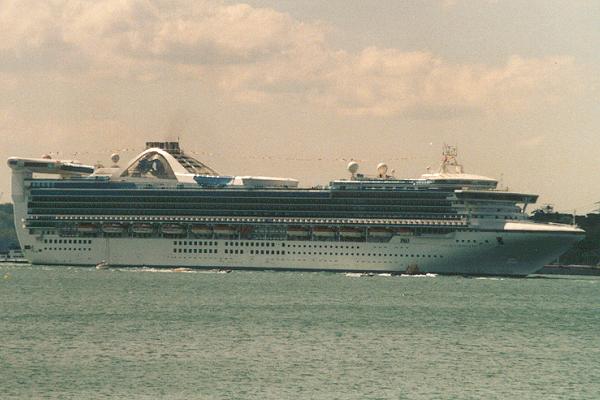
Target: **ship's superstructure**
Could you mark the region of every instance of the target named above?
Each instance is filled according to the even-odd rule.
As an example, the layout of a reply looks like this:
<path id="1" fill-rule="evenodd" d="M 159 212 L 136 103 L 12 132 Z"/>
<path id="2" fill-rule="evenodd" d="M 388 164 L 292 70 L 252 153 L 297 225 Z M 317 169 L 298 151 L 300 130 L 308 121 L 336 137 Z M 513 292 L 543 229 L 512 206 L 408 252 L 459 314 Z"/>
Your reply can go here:
<path id="1" fill-rule="evenodd" d="M 446 148 L 439 172 L 426 174 L 417 179 L 397 179 L 387 174 L 387 165 L 379 164 L 376 177 L 367 177 L 358 173 L 358 164 L 350 163 L 351 178 L 336 180 L 324 188 L 299 188 L 295 179 L 258 176 L 224 176 L 184 153 L 177 142 L 150 142 L 144 151 L 124 167 L 96 168 L 71 162 L 46 159 L 9 158 L 8 163 L 13 171 L 13 196 L 17 232 L 25 256 L 34 264 L 95 265 L 102 262 L 115 266 L 136 266 L 374 271 L 400 272 L 413 271 L 453 274 L 498 275 L 528 275 L 555 259 L 583 236 L 583 231 L 573 226 L 534 223 L 527 220 L 526 209 L 538 196 L 498 190 L 496 180 L 463 172 L 453 148 Z"/>

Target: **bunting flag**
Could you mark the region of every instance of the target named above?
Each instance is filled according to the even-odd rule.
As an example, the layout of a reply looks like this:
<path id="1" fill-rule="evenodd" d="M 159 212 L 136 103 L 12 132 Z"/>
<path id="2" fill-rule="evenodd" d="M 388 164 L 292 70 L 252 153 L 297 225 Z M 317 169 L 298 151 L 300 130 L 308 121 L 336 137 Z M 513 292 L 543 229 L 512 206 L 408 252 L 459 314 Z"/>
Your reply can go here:
<path id="1" fill-rule="evenodd" d="M 274 161 L 300 162 L 304 163 L 333 162 L 342 162 L 347 163 L 353 161 L 361 163 L 376 163 L 384 161 L 388 163 L 393 162 L 401 162 L 427 159 L 429 157 L 419 156 L 400 156 L 396 155 L 388 157 L 384 155 L 376 159 L 368 158 L 338 157 L 327 157 L 319 156 L 311 157 L 292 155 L 280 155 L 282 156 L 259 154 L 236 154 L 235 159 L 251 160 Z M 144 149 L 124 147 L 126 148 L 116 148 L 92 151 L 79 151 L 72 153 L 57 151 L 46 153 L 54 158 L 84 158 L 87 156 L 95 158 L 104 158 L 109 159 L 112 154 L 118 154 L 122 156 L 132 152 L 131 157 Z M 205 151 L 188 151 L 184 152 L 200 158 L 221 158 L 226 159 L 233 156 L 232 153 L 220 153 Z"/>

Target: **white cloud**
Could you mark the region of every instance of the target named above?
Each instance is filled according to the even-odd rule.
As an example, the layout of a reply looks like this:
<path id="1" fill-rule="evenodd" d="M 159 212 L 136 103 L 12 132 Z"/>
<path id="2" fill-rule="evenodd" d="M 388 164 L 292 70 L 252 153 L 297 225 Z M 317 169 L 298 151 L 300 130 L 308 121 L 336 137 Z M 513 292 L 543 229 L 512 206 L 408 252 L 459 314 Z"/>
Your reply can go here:
<path id="1" fill-rule="evenodd" d="M 100 1 L 68 0 L 40 3 L 29 0 L 11 0 L 0 12 L 0 72 L 7 71 L 17 77 L 30 73 L 55 74 L 63 79 L 129 79 L 147 81 L 166 79 L 200 79 L 213 84 L 238 101 L 259 103 L 289 98 L 297 98 L 347 114 L 380 116 L 407 115 L 423 118 L 443 118 L 466 113 L 504 113 L 519 112 L 540 104 L 559 102 L 564 94 L 577 88 L 577 67 L 572 59 L 561 57 L 535 59 L 513 56 L 502 66 L 495 66 L 451 63 L 427 51 L 415 52 L 370 47 L 356 53 L 334 48 L 327 41 L 328 28 L 322 23 L 298 21 L 287 14 L 264 8 L 255 8 L 245 4 L 229 5 L 210 0 L 179 3 L 145 0 L 112 0 Z"/>

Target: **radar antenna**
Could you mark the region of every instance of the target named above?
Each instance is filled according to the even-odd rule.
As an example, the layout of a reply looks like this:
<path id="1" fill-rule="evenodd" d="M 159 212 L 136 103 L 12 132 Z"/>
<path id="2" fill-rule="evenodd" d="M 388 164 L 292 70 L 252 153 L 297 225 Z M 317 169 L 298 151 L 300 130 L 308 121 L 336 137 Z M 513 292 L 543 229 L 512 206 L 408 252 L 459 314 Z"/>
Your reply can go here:
<path id="1" fill-rule="evenodd" d="M 348 165 L 347 168 L 348 170 L 351 174 L 353 180 L 356 179 L 356 174 L 359 168 L 359 164 L 355 161 L 351 161 Z"/>
<path id="2" fill-rule="evenodd" d="M 457 158 L 458 154 L 457 147 L 444 144 L 443 149 L 443 155 L 442 162 L 440 166 L 440 173 L 456 173 L 460 174 L 463 173 L 463 166 L 458 162 Z"/>

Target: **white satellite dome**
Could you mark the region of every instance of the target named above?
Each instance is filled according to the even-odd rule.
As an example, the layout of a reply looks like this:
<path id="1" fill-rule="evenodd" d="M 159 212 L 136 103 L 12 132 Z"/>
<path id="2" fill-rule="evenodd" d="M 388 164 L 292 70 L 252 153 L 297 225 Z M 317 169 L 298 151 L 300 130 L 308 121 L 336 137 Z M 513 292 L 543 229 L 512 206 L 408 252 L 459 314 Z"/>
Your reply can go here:
<path id="1" fill-rule="evenodd" d="M 117 153 L 113 153 L 111 156 L 111 161 L 115 164 L 117 164 L 119 162 L 120 158 L 119 154 Z"/>
<path id="2" fill-rule="evenodd" d="M 377 165 L 377 172 L 380 177 L 385 177 L 387 173 L 388 169 L 388 165 L 382 162 Z"/>
<path id="3" fill-rule="evenodd" d="M 353 161 L 352 161 L 348 164 L 347 169 L 353 176 L 357 172 L 359 168 L 359 164 L 357 162 Z"/>

